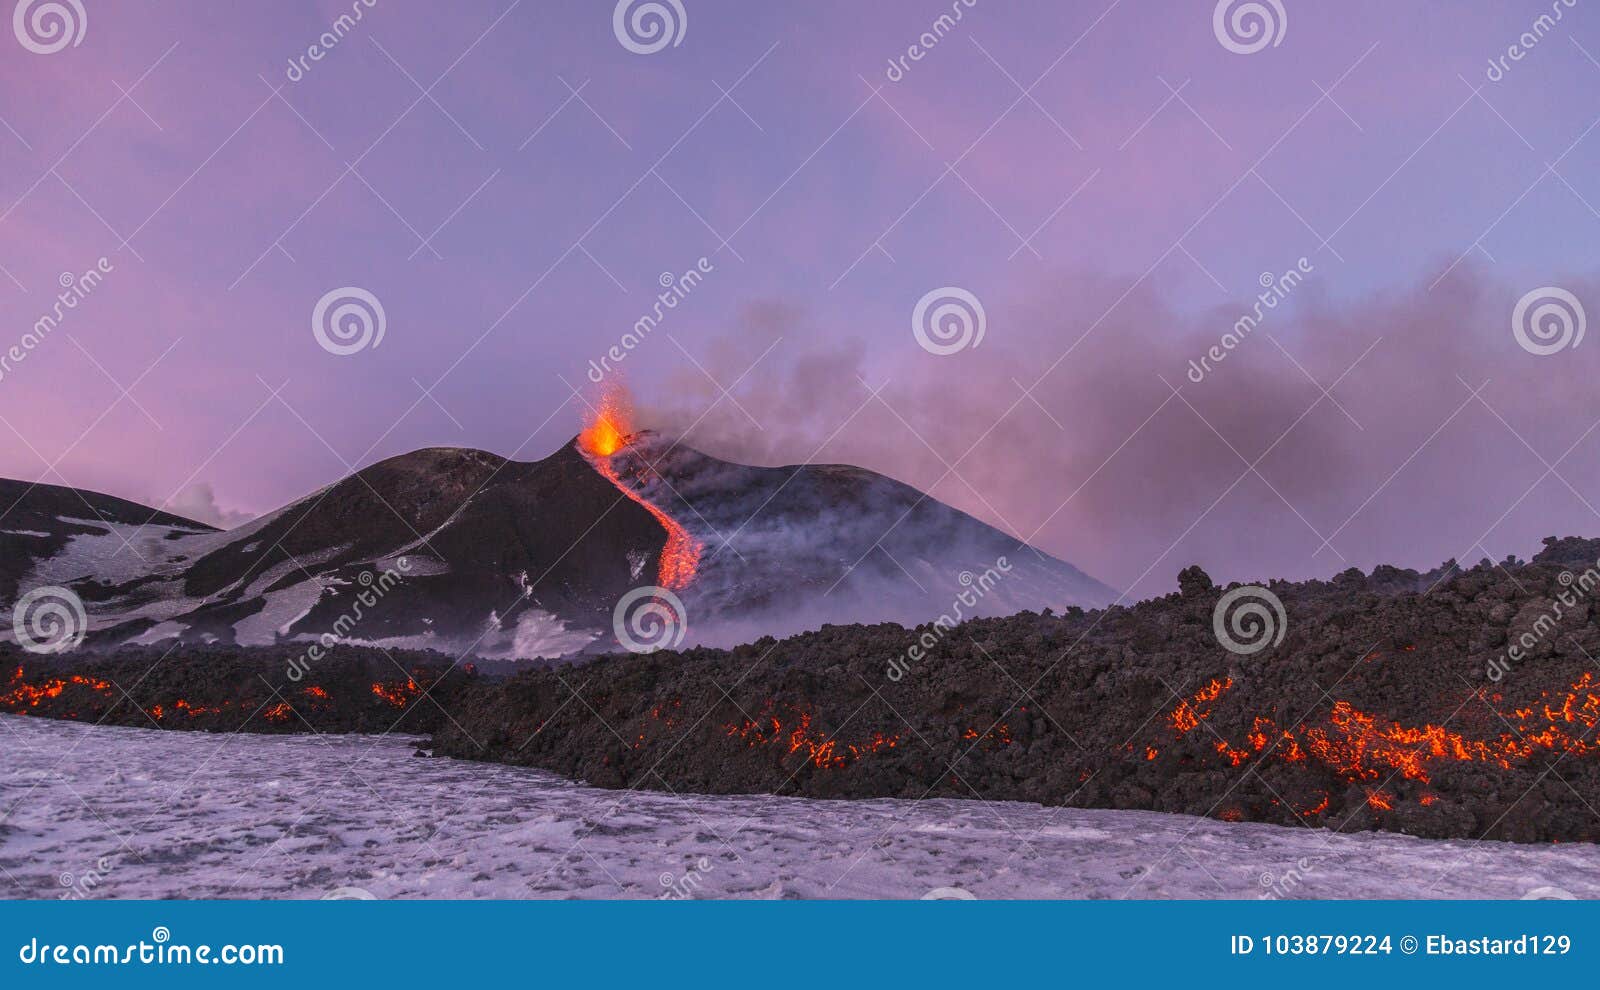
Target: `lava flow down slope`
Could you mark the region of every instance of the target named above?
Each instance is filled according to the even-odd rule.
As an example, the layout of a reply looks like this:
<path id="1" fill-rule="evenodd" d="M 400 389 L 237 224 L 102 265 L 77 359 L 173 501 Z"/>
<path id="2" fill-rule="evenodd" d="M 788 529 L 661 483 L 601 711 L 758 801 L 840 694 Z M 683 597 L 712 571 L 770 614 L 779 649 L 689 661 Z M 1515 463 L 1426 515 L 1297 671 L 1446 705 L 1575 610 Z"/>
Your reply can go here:
<path id="1" fill-rule="evenodd" d="M 0 604 L 6 609 L 34 587 L 65 587 L 83 601 L 88 648 L 182 641 L 245 646 L 326 639 L 510 659 L 553 658 L 619 650 L 616 611 L 629 592 L 666 589 L 682 604 L 672 645 L 722 645 L 842 622 L 928 622 L 959 609 L 954 618 L 1109 603 L 1116 593 L 1080 571 L 901 483 L 863 469 L 833 465 L 764 468 L 728 463 L 629 424 L 625 400 L 608 395 L 579 436 L 543 460 L 522 462 L 471 449 L 429 448 L 381 461 L 246 525 L 225 532 L 106 496 L 51 486 L 9 483 L 0 521 L 6 553 Z"/>

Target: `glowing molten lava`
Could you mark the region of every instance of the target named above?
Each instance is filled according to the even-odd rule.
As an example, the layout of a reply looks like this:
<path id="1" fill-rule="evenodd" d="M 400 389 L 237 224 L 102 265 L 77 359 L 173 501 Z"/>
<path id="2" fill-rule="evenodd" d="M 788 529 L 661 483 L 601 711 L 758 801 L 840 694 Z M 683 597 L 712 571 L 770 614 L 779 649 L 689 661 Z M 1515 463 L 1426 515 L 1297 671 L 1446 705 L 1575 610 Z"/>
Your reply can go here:
<path id="1" fill-rule="evenodd" d="M 0 708 L 12 712 L 39 707 L 41 702 L 61 696 L 69 687 L 76 686 L 86 687 L 102 694 L 110 694 L 115 688 L 111 682 L 96 678 L 78 675 L 61 678 L 52 678 L 36 684 L 30 683 L 25 679 L 24 669 L 19 666 L 4 686 L 7 690 L 0 694 Z"/>
<path id="2" fill-rule="evenodd" d="M 615 387 L 605 393 L 578 438 L 579 449 L 586 455 L 597 471 L 609 481 L 626 497 L 644 508 L 666 530 L 667 538 L 659 559 L 657 585 L 672 590 L 682 590 L 694 579 L 704 544 L 692 536 L 684 526 L 637 492 L 631 484 L 623 478 L 613 457 L 628 446 L 632 438 L 631 407 L 625 392 Z M 649 466 L 636 470 L 637 481 L 642 482 L 649 480 Z"/>
<path id="3" fill-rule="evenodd" d="M 1567 688 L 1542 692 L 1538 703 L 1498 714 L 1508 730 L 1488 738 L 1473 737 L 1436 724 L 1409 725 L 1362 711 L 1346 700 L 1335 701 L 1323 724 L 1299 723 L 1284 730 L 1269 716 L 1256 716 L 1242 744 L 1236 745 L 1217 735 L 1213 748 L 1230 766 L 1240 766 L 1255 758 L 1318 763 L 1346 782 L 1386 782 L 1395 776 L 1428 784 L 1431 769 L 1450 762 L 1482 762 L 1508 771 L 1516 764 L 1547 753 L 1583 757 L 1600 754 L 1600 744 L 1589 738 L 1600 724 L 1600 677 L 1586 672 Z M 1234 686 L 1231 678 L 1213 680 L 1188 698 L 1180 700 L 1166 718 L 1174 737 L 1183 738 L 1208 720 L 1216 703 Z M 1380 789 L 1368 789 L 1367 804 L 1376 811 L 1393 809 L 1395 797 Z M 1424 794 L 1420 802 L 1431 805 L 1436 798 Z M 1327 809 L 1326 800 L 1309 814 Z"/>
<path id="4" fill-rule="evenodd" d="M 625 435 L 618 421 L 621 417 L 611 407 L 610 400 L 604 400 L 601 409 L 593 415 L 580 437 L 580 444 L 585 451 L 597 457 L 609 457 L 625 446 Z"/>
<path id="5" fill-rule="evenodd" d="M 877 732 L 857 743 L 840 743 L 831 735 L 824 735 L 812 728 L 813 713 L 791 706 L 785 706 L 790 719 L 787 727 L 776 706 L 769 700 L 763 708 L 760 720 L 725 724 L 725 735 L 743 740 L 747 748 L 774 745 L 786 747 L 789 754 L 800 753 L 805 763 L 824 769 L 841 769 L 870 755 L 895 748 L 899 745 L 900 735 Z M 976 738 L 976 730 L 967 730 L 973 734 L 970 738 Z"/>
<path id="6" fill-rule="evenodd" d="M 404 682 L 394 682 L 388 683 L 376 682 L 371 685 L 371 693 L 396 708 L 406 708 L 421 693 L 421 689 L 413 677 Z"/>

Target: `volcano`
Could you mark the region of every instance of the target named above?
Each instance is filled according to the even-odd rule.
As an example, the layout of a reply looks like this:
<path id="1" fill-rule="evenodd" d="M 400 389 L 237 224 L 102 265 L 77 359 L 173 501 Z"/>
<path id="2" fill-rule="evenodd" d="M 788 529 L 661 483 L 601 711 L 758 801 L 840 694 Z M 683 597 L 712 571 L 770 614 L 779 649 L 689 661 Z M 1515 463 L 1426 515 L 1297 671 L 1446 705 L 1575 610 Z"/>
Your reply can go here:
<path id="1" fill-rule="evenodd" d="M 1116 594 L 1081 571 L 908 486 L 868 470 L 843 465 L 749 466 L 721 460 L 649 431 L 631 431 L 603 406 L 583 433 L 541 461 L 521 462 L 473 449 L 429 448 L 384 460 L 243 526 L 225 531 L 109 496 L 52 486 L 0 481 L 0 606 L 36 587 L 67 586 L 85 603 L 89 648 L 177 641 L 245 645 L 331 640 L 509 659 L 555 658 L 618 650 L 619 602 L 632 593 L 668 592 L 681 610 L 678 645 L 724 645 L 855 621 L 916 623 L 1109 603 Z"/>

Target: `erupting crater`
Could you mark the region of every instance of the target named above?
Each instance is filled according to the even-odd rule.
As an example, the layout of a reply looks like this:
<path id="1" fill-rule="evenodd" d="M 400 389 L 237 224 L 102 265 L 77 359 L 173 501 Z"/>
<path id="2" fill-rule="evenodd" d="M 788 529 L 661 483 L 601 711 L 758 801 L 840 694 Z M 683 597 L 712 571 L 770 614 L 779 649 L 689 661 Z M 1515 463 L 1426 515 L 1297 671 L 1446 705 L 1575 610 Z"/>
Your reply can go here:
<path id="1" fill-rule="evenodd" d="M 594 468 L 626 497 L 644 508 L 665 530 L 667 537 L 659 558 L 657 585 L 675 592 L 686 588 L 696 576 L 704 544 L 690 533 L 686 527 L 640 492 L 658 476 L 638 446 L 642 435 L 633 431 L 631 402 L 623 389 L 614 386 L 603 394 L 598 405 L 592 409 L 578 440 L 578 448 Z"/>

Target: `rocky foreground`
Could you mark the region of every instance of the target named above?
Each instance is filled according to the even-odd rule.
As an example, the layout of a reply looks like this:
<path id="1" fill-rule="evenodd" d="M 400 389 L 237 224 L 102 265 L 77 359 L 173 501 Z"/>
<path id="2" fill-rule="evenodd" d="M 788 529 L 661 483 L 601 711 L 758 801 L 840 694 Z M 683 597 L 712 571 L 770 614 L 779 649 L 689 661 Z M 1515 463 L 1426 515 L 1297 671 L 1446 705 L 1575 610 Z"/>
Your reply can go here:
<path id="1" fill-rule="evenodd" d="M 1244 656 L 1220 646 L 1213 618 L 1224 592 L 1195 567 L 1180 575 L 1181 592 L 1131 607 L 977 620 L 954 627 L 832 626 L 783 641 L 766 639 L 735 649 L 623 655 L 492 678 L 450 663 L 454 658 L 342 647 L 296 682 L 284 677 L 291 649 L 134 651 L 53 668 L 13 652 L 11 684 L 0 683 L 0 710 L 123 724 L 232 731 L 431 732 L 435 754 L 541 768 L 596 786 L 716 794 L 763 793 L 824 798 L 982 798 L 1085 808 L 1139 809 L 1348 831 L 1383 829 L 1423 836 L 1532 842 L 1600 841 L 1600 665 L 1600 631 L 1590 599 L 1600 591 L 1600 541 L 1550 539 L 1537 558 L 1422 573 L 1386 567 L 1324 581 L 1270 584 L 1284 611 L 1260 650 Z"/>
<path id="2" fill-rule="evenodd" d="M 955 627 L 837 626 L 779 642 L 768 639 L 733 650 L 608 657 L 578 668 L 532 672 L 467 688 L 433 738 L 437 754 L 539 767 L 601 786 L 711 793 L 765 792 L 827 798 L 949 797 L 1187 813 L 1229 820 L 1528 842 L 1600 840 L 1600 665 L 1600 632 L 1589 597 L 1600 590 L 1600 541 L 1550 539 L 1535 560 L 1420 573 L 1384 567 L 1367 577 L 1353 570 L 1331 580 L 1269 586 L 1286 610 L 1282 641 L 1245 657 L 1223 649 L 1213 629 L 1214 610 L 1223 594 L 1195 567 L 1181 575 L 1182 592 L 1127 608 L 978 620 Z M 931 642 L 920 659 L 909 660 L 909 646 Z"/>

